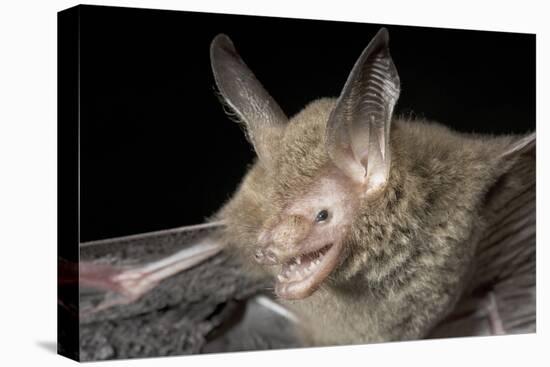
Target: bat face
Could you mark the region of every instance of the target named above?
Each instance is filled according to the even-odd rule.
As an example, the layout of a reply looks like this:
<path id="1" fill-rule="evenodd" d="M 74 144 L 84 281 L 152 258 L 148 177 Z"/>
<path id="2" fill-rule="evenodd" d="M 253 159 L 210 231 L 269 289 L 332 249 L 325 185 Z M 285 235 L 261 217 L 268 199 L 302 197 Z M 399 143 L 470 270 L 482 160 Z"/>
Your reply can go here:
<path id="1" fill-rule="evenodd" d="M 399 95 L 399 78 L 389 53 L 387 31 L 383 28 L 368 45 L 355 65 L 338 99 L 321 99 L 310 104 L 300 113 L 289 120 L 242 60 L 228 37 L 220 34 L 211 44 L 211 62 L 216 82 L 225 102 L 246 126 L 246 133 L 258 156 L 257 164 L 263 171 L 259 184 L 242 186 L 236 197 L 247 196 L 228 216 L 241 218 L 233 225 L 246 234 L 240 237 L 240 241 L 248 242 L 256 262 L 264 266 L 276 268 L 272 273 L 276 275 L 275 293 L 283 299 L 301 299 L 309 296 L 345 261 L 347 238 L 358 212 L 367 200 L 378 196 L 386 186 L 390 171 L 389 130 L 394 105 Z M 242 212 L 257 213 L 247 216 Z"/>
<path id="2" fill-rule="evenodd" d="M 343 259 L 345 239 L 356 211 L 361 193 L 360 186 L 351 184 L 347 178 L 334 166 L 327 164 L 314 177 L 304 193 L 286 199 L 285 204 L 263 223 L 257 239 L 258 248 L 255 253 L 255 260 L 261 264 L 280 266 L 276 279 L 275 292 L 279 297 L 287 299 L 297 299 L 306 297 L 313 293 Z M 283 200 L 281 191 L 278 195 Z"/>

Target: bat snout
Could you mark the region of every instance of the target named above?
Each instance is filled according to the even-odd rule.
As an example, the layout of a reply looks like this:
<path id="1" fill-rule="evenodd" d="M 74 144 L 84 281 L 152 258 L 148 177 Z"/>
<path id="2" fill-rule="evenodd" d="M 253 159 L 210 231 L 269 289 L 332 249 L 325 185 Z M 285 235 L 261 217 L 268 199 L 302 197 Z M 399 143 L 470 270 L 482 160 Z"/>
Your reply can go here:
<path id="1" fill-rule="evenodd" d="M 258 238 L 258 243 L 261 247 L 255 251 L 254 257 L 257 262 L 264 265 L 272 265 L 281 264 L 287 261 L 291 258 L 295 256 L 300 248 L 301 244 L 308 235 L 310 230 L 310 226 L 304 217 L 295 215 L 291 215 L 283 218 L 277 217 L 267 224 L 265 230 L 261 232 Z"/>
<path id="2" fill-rule="evenodd" d="M 273 265 L 280 264 L 286 261 L 290 258 L 295 255 L 294 251 L 289 251 L 289 249 L 283 248 L 279 246 L 274 245 L 270 245 L 256 250 L 254 257 L 257 263 L 264 265 Z"/>

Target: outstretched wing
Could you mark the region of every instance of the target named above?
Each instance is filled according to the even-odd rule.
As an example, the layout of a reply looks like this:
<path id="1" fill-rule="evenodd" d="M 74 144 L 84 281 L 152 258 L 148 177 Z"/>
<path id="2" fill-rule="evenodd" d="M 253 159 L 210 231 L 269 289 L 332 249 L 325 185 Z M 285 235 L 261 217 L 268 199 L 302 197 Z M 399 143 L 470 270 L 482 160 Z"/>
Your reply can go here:
<path id="1" fill-rule="evenodd" d="M 100 276 L 114 273 L 119 277 L 124 273 L 130 282 L 133 275 L 138 275 L 146 269 L 155 270 L 143 279 L 153 280 L 152 287 L 135 299 L 109 286 L 99 290 L 91 287 L 81 288 L 80 307 L 94 312 L 81 312 L 80 323 L 81 360 L 93 360 L 202 353 L 299 347 L 301 343 L 296 326 L 296 321 L 290 313 L 269 298 L 269 284 L 260 279 L 251 277 L 243 271 L 238 261 L 222 250 L 211 254 L 208 248 L 216 240 L 216 226 L 208 227 L 182 228 L 83 244 L 81 248 L 81 259 L 85 264 L 108 268 L 111 272 L 94 274 Z M 184 264 L 197 255 L 211 255 L 181 271 L 177 271 L 177 263 Z"/>
<path id="2" fill-rule="evenodd" d="M 106 291 L 105 299 L 100 303 L 92 307 L 88 305 L 83 306 L 81 301 L 81 315 L 92 313 L 120 304 L 128 304 L 137 300 L 164 280 L 196 265 L 216 255 L 221 251 L 223 246 L 218 239 L 217 231 L 225 225 L 221 222 L 214 222 L 197 225 L 188 226 L 166 230 L 104 240 L 82 243 L 80 247 L 80 257 L 78 279 L 80 287 Z M 165 239 L 160 244 L 157 240 L 161 238 Z"/>

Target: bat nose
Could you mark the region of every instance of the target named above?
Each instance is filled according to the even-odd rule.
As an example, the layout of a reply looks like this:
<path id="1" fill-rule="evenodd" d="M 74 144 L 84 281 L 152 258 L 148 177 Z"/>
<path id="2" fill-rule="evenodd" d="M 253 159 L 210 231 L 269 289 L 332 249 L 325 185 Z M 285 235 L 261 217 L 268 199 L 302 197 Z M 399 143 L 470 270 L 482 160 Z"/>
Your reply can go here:
<path id="1" fill-rule="evenodd" d="M 255 258 L 256 262 L 257 262 L 264 265 L 274 265 L 278 263 L 278 259 L 275 253 L 268 247 L 264 248 L 262 248 L 258 249 L 255 253 Z"/>

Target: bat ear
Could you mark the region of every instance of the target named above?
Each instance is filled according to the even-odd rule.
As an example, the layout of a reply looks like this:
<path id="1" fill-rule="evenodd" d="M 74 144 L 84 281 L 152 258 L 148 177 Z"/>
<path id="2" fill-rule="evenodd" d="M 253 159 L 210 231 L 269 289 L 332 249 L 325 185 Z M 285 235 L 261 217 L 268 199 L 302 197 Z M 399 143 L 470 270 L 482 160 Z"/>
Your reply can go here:
<path id="1" fill-rule="evenodd" d="M 278 140 L 288 119 L 280 107 L 264 88 L 238 54 L 230 38 L 223 34 L 218 34 L 211 43 L 210 51 L 211 65 L 216 83 L 224 100 L 246 126 L 247 138 L 252 144 L 261 161 L 266 162 L 270 161 L 274 154 L 276 145 L 274 141 Z"/>
<path id="2" fill-rule="evenodd" d="M 385 186 L 388 179 L 391 160 L 391 154 L 389 144 L 390 126 L 394 107 L 400 92 L 400 82 L 398 74 L 389 52 L 389 37 L 387 29 L 382 28 L 364 50 L 355 64 L 337 101 L 336 105 L 327 122 L 326 137 L 326 146 L 328 153 L 335 165 L 341 169 L 349 178 L 358 183 L 365 185 L 366 192 L 379 189 Z"/>

